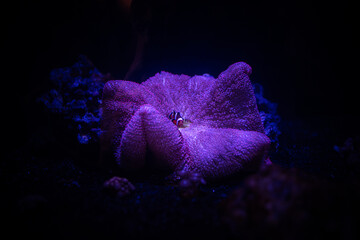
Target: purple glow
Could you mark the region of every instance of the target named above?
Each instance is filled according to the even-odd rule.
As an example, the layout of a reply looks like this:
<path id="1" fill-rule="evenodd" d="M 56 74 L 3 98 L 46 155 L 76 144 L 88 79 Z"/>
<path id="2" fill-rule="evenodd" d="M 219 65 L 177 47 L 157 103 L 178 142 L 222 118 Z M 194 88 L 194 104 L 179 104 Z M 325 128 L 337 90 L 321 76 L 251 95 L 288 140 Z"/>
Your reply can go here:
<path id="1" fill-rule="evenodd" d="M 217 79 L 207 75 L 190 77 L 185 75 L 176 75 L 165 72 L 160 73 L 140 84 L 127 81 L 108 81 L 103 89 L 102 116 L 102 133 L 101 140 L 103 153 L 112 152 L 120 166 L 129 169 L 139 169 L 149 164 L 155 167 L 172 171 L 186 170 L 201 173 L 205 179 L 217 179 L 237 173 L 241 171 L 256 168 L 265 161 L 270 143 L 269 138 L 264 134 L 264 130 L 256 103 L 254 92 L 249 77 L 251 73 L 251 67 L 245 63 L 241 62 L 232 65 L 225 71 L 220 74 Z M 175 109 L 180 112 L 183 118 L 188 120 L 190 124 L 184 128 L 179 128 L 169 120 L 168 115 Z M 146 158 L 150 151 L 153 158 Z"/>

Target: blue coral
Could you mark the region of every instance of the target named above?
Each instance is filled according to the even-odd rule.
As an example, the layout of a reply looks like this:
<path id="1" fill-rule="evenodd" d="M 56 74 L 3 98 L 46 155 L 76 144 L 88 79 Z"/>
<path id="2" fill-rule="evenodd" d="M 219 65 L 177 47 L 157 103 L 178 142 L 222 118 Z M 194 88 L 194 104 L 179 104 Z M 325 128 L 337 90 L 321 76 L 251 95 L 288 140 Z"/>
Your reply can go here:
<path id="1" fill-rule="evenodd" d="M 265 129 L 265 133 L 271 140 L 272 146 L 274 146 L 276 150 L 277 149 L 279 145 L 279 137 L 281 133 L 279 125 L 280 125 L 281 118 L 280 117 L 277 112 L 277 104 L 270 101 L 264 97 L 263 91 L 263 86 L 257 83 L 256 82 L 253 86 L 255 94 L 257 104 L 261 119 Z"/>
<path id="2" fill-rule="evenodd" d="M 54 113 L 61 114 L 66 119 L 70 119 L 70 123 L 69 128 L 77 130 L 78 140 L 80 143 L 85 144 L 98 141 L 100 129 L 100 116 L 99 105 L 101 101 L 102 90 L 105 82 L 108 80 L 109 76 L 102 74 L 85 56 L 81 55 L 78 60 L 73 66 L 69 67 L 54 69 L 50 74 L 50 80 L 55 87 L 38 99 L 46 106 L 48 110 Z"/>

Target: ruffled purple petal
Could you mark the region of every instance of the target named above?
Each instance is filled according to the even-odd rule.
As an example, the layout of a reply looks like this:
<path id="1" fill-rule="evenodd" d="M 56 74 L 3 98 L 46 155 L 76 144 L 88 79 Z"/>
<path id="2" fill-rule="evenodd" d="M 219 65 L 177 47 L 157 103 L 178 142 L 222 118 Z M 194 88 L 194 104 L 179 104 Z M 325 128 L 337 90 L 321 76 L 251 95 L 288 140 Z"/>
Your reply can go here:
<path id="1" fill-rule="evenodd" d="M 165 113 L 169 113 L 173 110 L 181 112 L 182 116 L 192 121 L 193 123 L 222 128 L 233 128 L 237 129 L 264 132 L 264 130 L 257 107 L 254 92 L 249 77 L 252 71 L 250 66 L 243 62 L 239 62 L 232 65 L 225 71 L 220 74 L 216 80 L 210 76 L 197 76 L 191 77 L 184 75 L 178 75 L 162 72 L 149 79 L 141 84 L 148 88 L 157 98 L 162 107 L 165 111 Z"/>
<path id="2" fill-rule="evenodd" d="M 254 131 L 246 131 L 234 129 L 226 129 L 203 127 L 196 127 L 192 128 L 188 128 L 181 131 L 188 144 L 190 152 L 191 160 L 187 162 L 185 168 L 202 174 L 205 179 L 216 179 L 234 174 L 244 170 L 257 169 L 267 158 L 267 154 L 270 144 L 270 140 L 265 134 Z"/>
<path id="3" fill-rule="evenodd" d="M 239 62 L 232 65 L 225 71 L 220 74 L 211 88 L 209 95 L 210 97 L 204 106 L 200 114 L 202 118 L 202 124 L 210 127 L 227 128 L 231 128 L 243 130 L 256 131 L 263 133 L 264 130 L 256 103 L 256 99 L 254 93 L 249 77 L 252 71 L 250 66 L 243 62 Z"/>
<path id="4" fill-rule="evenodd" d="M 188 158 L 188 147 L 177 127 L 168 119 L 160 113 L 152 106 L 147 104 L 141 106 L 128 123 L 122 136 L 121 143 L 117 149 L 116 159 L 121 166 L 125 168 L 140 168 L 146 165 L 163 170 L 174 170 L 181 165 L 181 163 L 186 162 Z M 146 163 L 146 161 L 150 161 L 150 163 Z"/>
<path id="5" fill-rule="evenodd" d="M 174 110 L 178 112 L 181 112 L 182 116 L 196 123 L 198 113 L 201 109 L 207 100 L 209 95 L 208 93 L 210 88 L 214 81 L 214 77 L 204 76 L 196 76 L 192 77 L 185 75 L 177 75 L 165 72 L 160 72 L 141 84 L 145 86 L 157 97 L 164 110 L 168 113 Z"/>
<path id="6" fill-rule="evenodd" d="M 114 80 L 115 81 L 110 81 L 105 84 L 103 92 L 103 97 L 101 107 L 102 114 L 101 129 L 101 142 L 102 154 L 105 155 L 112 152 L 115 147 L 119 146 L 123 132 L 124 132 L 125 128 L 134 114 L 139 109 L 141 105 L 147 104 L 151 104 L 154 106 L 161 107 L 154 95 L 145 87 L 137 83 L 128 81 Z"/>

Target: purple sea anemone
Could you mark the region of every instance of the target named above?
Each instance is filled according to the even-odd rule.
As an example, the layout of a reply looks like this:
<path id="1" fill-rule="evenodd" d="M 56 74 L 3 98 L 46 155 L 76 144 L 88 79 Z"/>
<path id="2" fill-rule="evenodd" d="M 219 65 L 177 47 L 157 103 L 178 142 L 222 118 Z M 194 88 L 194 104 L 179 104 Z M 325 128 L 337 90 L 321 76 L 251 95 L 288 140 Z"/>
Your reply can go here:
<path id="1" fill-rule="evenodd" d="M 268 159 L 267 153 L 271 141 L 264 133 L 264 129 L 256 103 L 253 88 L 250 81 L 251 67 L 242 61 L 232 65 L 216 78 L 206 75 L 193 77 L 162 72 L 140 84 L 134 82 L 117 80 L 107 82 L 103 91 L 101 133 L 101 142 L 103 155 L 110 153 L 115 157 L 118 164 L 125 169 L 137 170 L 147 166 L 170 171 L 177 171 L 181 170 L 197 172 L 207 179 L 217 179 L 235 174 L 241 171 L 255 169 Z"/>

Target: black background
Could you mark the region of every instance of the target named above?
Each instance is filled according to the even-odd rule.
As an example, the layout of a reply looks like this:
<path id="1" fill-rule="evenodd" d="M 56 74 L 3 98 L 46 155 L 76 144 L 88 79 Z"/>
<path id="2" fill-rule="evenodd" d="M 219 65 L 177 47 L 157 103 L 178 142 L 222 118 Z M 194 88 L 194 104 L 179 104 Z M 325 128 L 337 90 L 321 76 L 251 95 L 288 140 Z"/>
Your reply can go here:
<path id="1" fill-rule="evenodd" d="M 343 119 L 342 124 L 359 116 L 358 105 L 358 88 L 359 38 L 354 35 L 359 28 L 356 7 L 347 1 L 328 1 L 324 2 L 312 1 L 225 1 L 199 0 L 167 1 L 163 0 L 137 1 L 138 6 L 136 16 L 129 16 L 121 7 L 121 1 L 105 0 L 75 0 L 70 1 L 16 1 L 8 8 L 11 13 L 4 21 L 6 34 L 4 48 L 6 63 L 5 73 L 10 76 L 3 81 L 10 84 L 9 90 L 13 95 L 8 111 L 16 109 L 14 117 L 28 122 L 36 116 L 36 109 L 33 105 L 38 97 L 50 88 L 49 74 L 52 69 L 72 65 L 80 53 L 86 55 L 102 73 L 109 73 L 116 79 L 124 79 L 134 57 L 136 45 L 136 33 L 133 27 L 135 21 L 143 21 L 148 31 L 148 42 L 144 51 L 144 61 L 138 75 L 129 80 L 140 82 L 162 70 L 190 75 L 207 73 L 216 76 L 231 64 L 243 60 L 253 67 L 252 81 L 261 83 L 265 90 L 265 97 L 278 104 L 279 112 L 283 119 L 311 118 L 329 116 Z M 16 125 L 19 130 L 30 127 Z"/>

